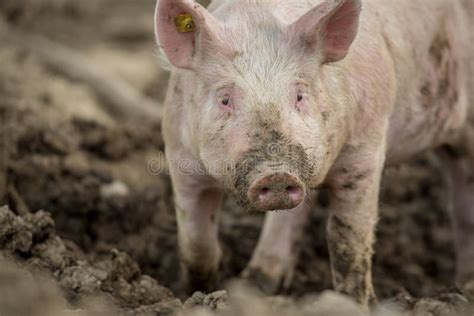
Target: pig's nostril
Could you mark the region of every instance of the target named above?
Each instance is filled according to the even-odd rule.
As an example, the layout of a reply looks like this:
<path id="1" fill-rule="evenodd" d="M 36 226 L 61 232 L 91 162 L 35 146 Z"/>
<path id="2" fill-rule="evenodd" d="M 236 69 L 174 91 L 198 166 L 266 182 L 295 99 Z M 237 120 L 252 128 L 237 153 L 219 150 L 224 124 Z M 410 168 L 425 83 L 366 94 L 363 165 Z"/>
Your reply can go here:
<path id="1" fill-rule="evenodd" d="M 268 187 L 263 187 L 265 188 L 262 188 L 260 193 L 263 194 L 265 194 L 271 191 L 270 190 Z"/>
<path id="2" fill-rule="evenodd" d="M 296 201 L 300 201 L 304 195 L 303 189 L 301 187 L 293 186 L 288 186 L 287 188 L 286 186 L 286 191 L 291 200 Z"/>

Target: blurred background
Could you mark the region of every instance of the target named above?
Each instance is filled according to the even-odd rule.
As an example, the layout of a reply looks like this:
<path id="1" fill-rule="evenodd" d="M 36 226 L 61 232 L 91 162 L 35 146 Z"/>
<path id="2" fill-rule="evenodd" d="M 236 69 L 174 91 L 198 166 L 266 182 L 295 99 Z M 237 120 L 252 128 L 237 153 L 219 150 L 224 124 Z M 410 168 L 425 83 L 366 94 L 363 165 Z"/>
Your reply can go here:
<path id="1" fill-rule="evenodd" d="M 0 0 L 0 207 L 0 246 L 0 259 L 15 262 L 15 268 L 0 261 L 0 315 L 42 315 L 37 307 L 45 304 L 45 297 L 63 296 L 63 303 L 78 307 L 90 296 L 101 297 L 119 310 L 133 314 L 168 315 L 180 306 L 179 300 L 187 297 L 180 287 L 172 190 L 162 157 L 164 148 L 160 128 L 161 105 L 165 95 L 169 73 L 160 68 L 153 30 L 154 0 Z M 411 164 L 386 171 L 382 191 L 382 206 L 374 266 L 374 281 L 378 295 L 383 299 L 396 297 L 409 310 L 416 305 L 416 297 L 433 297 L 440 293 L 454 293 L 454 258 L 444 185 L 435 160 L 428 154 Z M 325 237 L 326 201 L 322 193 L 301 244 L 301 254 L 291 287 L 280 294 L 294 298 L 332 288 Z M 229 198 L 221 215 L 221 237 L 224 255 L 220 277 L 222 281 L 238 276 L 247 262 L 256 243 L 263 216 L 243 213 Z M 29 276 L 31 272 L 48 276 L 56 290 L 46 291 L 40 285 L 48 284 Z M 443 299 L 451 305 L 466 299 L 456 293 Z"/>

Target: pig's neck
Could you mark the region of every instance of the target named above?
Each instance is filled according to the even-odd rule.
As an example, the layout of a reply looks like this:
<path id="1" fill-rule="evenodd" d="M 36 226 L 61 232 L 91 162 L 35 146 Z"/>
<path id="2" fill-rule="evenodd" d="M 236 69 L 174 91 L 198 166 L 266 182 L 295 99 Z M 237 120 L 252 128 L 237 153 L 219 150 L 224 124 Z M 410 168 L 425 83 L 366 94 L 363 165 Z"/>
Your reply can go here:
<path id="1" fill-rule="evenodd" d="M 354 128 L 356 124 L 358 105 L 361 101 L 363 93 L 356 84 L 356 80 L 353 76 L 349 65 L 343 62 L 333 64 L 323 65 L 320 72 L 318 85 L 322 88 L 323 95 L 321 107 L 323 111 L 327 112 L 326 116 L 330 118 L 326 122 L 325 129 L 327 133 L 327 138 L 329 155 L 325 161 L 326 166 L 324 168 L 327 173 L 339 156 L 344 147 L 348 145 L 352 140 L 354 136 Z"/>
<path id="2" fill-rule="evenodd" d="M 324 66 L 325 82 L 335 85 L 330 90 L 340 95 L 335 97 L 339 104 L 335 114 L 336 118 L 334 126 L 338 131 L 334 146 L 335 159 L 339 158 L 346 148 L 359 148 L 373 145 L 374 139 L 385 140 L 390 116 L 395 98 L 396 85 L 395 80 L 394 67 L 390 54 L 381 38 L 371 37 L 362 31 L 347 57 L 338 63 Z M 366 42 L 371 42 L 371 48 L 367 48 Z"/>

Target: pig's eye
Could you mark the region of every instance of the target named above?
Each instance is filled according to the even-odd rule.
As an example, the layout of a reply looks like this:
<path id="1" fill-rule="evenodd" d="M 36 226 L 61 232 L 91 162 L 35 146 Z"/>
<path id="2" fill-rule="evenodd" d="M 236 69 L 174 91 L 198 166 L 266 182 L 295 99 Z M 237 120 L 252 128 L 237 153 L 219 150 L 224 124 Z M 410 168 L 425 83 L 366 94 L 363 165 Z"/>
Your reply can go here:
<path id="1" fill-rule="evenodd" d="M 301 102 L 303 99 L 303 94 L 302 93 L 298 93 L 297 98 L 297 102 Z"/>
<path id="2" fill-rule="evenodd" d="M 236 92 L 234 91 L 236 90 L 231 87 L 224 87 L 217 91 L 216 96 L 215 103 L 222 111 L 227 112 L 231 112 L 234 108 L 236 99 L 235 98 Z"/>
<path id="3" fill-rule="evenodd" d="M 229 106 L 230 104 L 230 100 L 227 96 L 225 99 L 224 97 L 221 101 L 221 104 L 225 106 Z"/>

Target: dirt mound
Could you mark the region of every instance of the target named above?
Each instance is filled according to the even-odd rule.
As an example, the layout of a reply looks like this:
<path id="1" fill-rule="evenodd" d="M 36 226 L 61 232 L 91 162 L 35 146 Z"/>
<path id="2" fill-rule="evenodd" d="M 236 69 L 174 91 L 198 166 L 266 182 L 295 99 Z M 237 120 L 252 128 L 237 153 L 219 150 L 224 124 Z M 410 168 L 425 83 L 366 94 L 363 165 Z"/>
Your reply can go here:
<path id="1" fill-rule="evenodd" d="M 80 304 L 84 297 L 101 296 L 106 297 L 115 305 L 125 309 L 141 308 L 158 303 L 168 302 L 170 306 L 179 306 L 180 302 L 173 298 L 171 291 L 160 285 L 151 277 L 142 274 L 138 265 L 126 254 L 115 249 L 96 253 L 92 256 L 86 255 L 72 242 L 63 239 L 56 235 L 54 223 L 50 215 L 42 211 L 22 217 L 16 216 L 6 207 L 1 207 L 0 212 L 0 247 L 2 251 L 2 256 L 15 259 L 30 271 L 42 272 L 54 276 L 58 284 L 69 302 L 73 304 Z M 23 283 L 21 282 L 17 285 L 21 288 Z M 16 293 L 20 295 L 20 290 Z"/>

